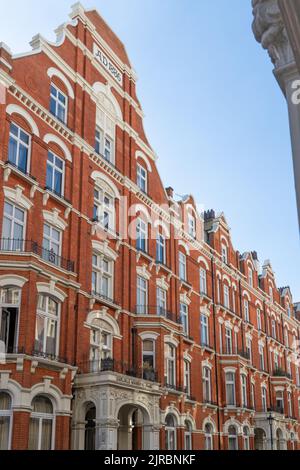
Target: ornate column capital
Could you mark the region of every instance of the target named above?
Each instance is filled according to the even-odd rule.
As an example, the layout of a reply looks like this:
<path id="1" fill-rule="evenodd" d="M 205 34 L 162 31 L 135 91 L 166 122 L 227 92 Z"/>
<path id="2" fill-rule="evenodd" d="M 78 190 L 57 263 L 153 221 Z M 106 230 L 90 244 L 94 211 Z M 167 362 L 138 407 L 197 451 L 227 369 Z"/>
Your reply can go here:
<path id="1" fill-rule="evenodd" d="M 276 69 L 286 66 L 286 65 L 294 62 L 294 57 L 278 3 L 278 0 L 252 0 L 253 13 L 254 19 L 252 26 L 253 32 L 256 39 L 261 44 L 263 48 L 267 50 L 272 61 Z"/>

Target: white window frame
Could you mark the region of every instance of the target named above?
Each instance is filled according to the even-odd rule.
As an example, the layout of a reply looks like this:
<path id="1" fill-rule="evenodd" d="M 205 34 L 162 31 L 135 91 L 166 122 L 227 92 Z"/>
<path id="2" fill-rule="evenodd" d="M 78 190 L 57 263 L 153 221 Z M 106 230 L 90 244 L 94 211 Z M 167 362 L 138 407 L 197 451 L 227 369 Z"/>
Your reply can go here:
<path id="1" fill-rule="evenodd" d="M 43 251 L 43 260 L 48 261 L 55 265 L 60 266 L 61 261 L 62 245 L 62 239 L 63 235 L 62 231 L 57 228 L 58 227 L 53 226 L 47 222 L 44 222 L 43 231 L 43 248 L 46 252 L 45 254 Z M 53 246 L 58 246 L 58 252 L 57 254 L 54 250 L 53 253 L 53 257 L 54 255 L 56 260 L 52 263 L 52 261 L 48 258 L 52 252 L 53 248 Z M 59 239 L 58 241 L 52 236 L 53 231 L 56 231 L 59 235 Z M 50 235 L 45 234 L 45 228 L 46 226 L 50 228 Z M 45 240 L 49 241 L 49 248 L 45 248 Z M 57 256 L 58 258 L 57 260 L 56 258 Z"/>
<path id="2" fill-rule="evenodd" d="M 159 263 L 166 264 L 166 238 L 160 233 L 157 234 L 156 245 L 157 243 L 156 252 L 156 261 Z M 160 258 L 161 252 L 163 256 L 161 257 L 164 259 L 160 259 Z"/>
<path id="3" fill-rule="evenodd" d="M 142 251 L 147 253 L 148 247 L 148 224 L 142 218 L 138 218 L 136 224 L 136 246 L 138 251 Z M 144 248 L 142 247 L 143 243 L 142 243 L 144 239 Z"/>
<path id="4" fill-rule="evenodd" d="M 247 387 L 247 377 L 243 374 L 241 374 L 241 390 L 242 406 L 243 408 L 247 408 L 248 404 Z"/>
<path id="5" fill-rule="evenodd" d="M 9 152 L 8 155 L 8 160 L 11 164 L 16 166 L 20 171 L 24 171 L 19 167 L 20 151 L 20 145 L 24 146 L 27 150 L 27 156 L 26 173 L 29 173 L 31 157 L 31 152 L 32 140 L 31 135 L 20 126 L 14 122 L 11 122 L 9 134 L 9 140 L 12 139 L 17 143 L 16 162 L 17 163 L 13 163 L 9 158 Z M 21 140 L 21 132 L 23 132 L 28 138 L 28 144 Z M 15 126 L 18 130 L 17 135 L 16 137 L 11 131 L 11 125 Z M 9 145 L 8 147 L 8 153 L 9 151 Z"/>
<path id="6" fill-rule="evenodd" d="M 166 444 L 167 450 L 176 450 L 177 448 L 177 435 L 176 424 L 172 427 L 165 426 L 165 432 Z M 171 441 L 170 437 L 172 433 L 173 437 L 173 440 L 174 448 L 171 448 Z M 176 423 L 176 419 L 172 414 L 171 416 L 173 417 L 174 423 Z"/>
<path id="7" fill-rule="evenodd" d="M 38 420 L 39 424 L 38 428 L 38 449 L 35 450 L 41 450 L 42 434 L 42 428 L 43 428 L 42 424 L 43 420 L 52 421 L 52 425 L 51 446 L 51 450 L 55 450 L 55 426 L 56 422 L 55 415 L 54 410 L 52 414 L 43 413 L 31 412 L 30 416 L 30 420 L 34 419 Z"/>
<path id="8" fill-rule="evenodd" d="M 209 317 L 206 315 L 202 313 L 200 317 L 200 339 L 201 345 L 206 346 L 210 346 L 209 341 Z"/>
<path id="9" fill-rule="evenodd" d="M 169 343 L 165 343 L 165 376 L 167 385 L 174 387 L 176 387 L 176 356 L 177 352 L 175 346 Z M 172 368 L 172 378 L 170 375 L 170 371 Z"/>
<path id="10" fill-rule="evenodd" d="M 95 295 L 99 295 L 107 298 L 113 300 L 114 284 L 114 261 L 100 253 L 94 252 L 92 258 L 92 290 Z M 105 294 L 103 286 L 104 284 L 104 280 L 107 280 L 108 292 Z M 108 266 L 108 270 L 105 269 L 105 264 L 109 265 Z"/>
<path id="11" fill-rule="evenodd" d="M 225 372 L 226 395 L 226 402 L 227 406 L 235 406 L 236 404 L 236 392 L 235 387 L 236 381 L 235 372 L 231 371 Z M 231 389 L 230 393 L 233 392 L 232 399 L 233 400 L 230 400 L 229 393 L 229 386 Z M 232 377 L 232 378 L 229 379 L 229 373 Z"/>
<path id="12" fill-rule="evenodd" d="M 184 362 L 184 390 L 187 395 L 190 396 L 191 390 L 191 365 L 189 361 L 185 359 L 183 362 Z"/>
<path id="13" fill-rule="evenodd" d="M 222 244 L 221 247 L 221 255 L 222 261 L 224 264 L 228 264 L 228 249 L 226 245 L 224 244 Z"/>
<path id="14" fill-rule="evenodd" d="M 230 309 L 230 290 L 228 285 L 226 284 L 224 284 L 223 287 L 224 303 L 225 308 Z"/>
<path id="15" fill-rule="evenodd" d="M 184 281 L 185 283 L 187 280 L 187 258 L 185 254 L 183 252 L 179 251 L 179 276 L 180 280 Z"/>
<path id="16" fill-rule="evenodd" d="M 186 336 L 190 335 L 189 334 L 189 312 L 188 305 L 185 305 L 187 304 L 181 302 L 180 305 L 180 320 L 183 327 L 183 331 Z"/>
<path id="17" fill-rule="evenodd" d="M 102 126 L 98 125 L 96 125 L 95 132 L 95 152 L 103 157 L 105 160 L 113 165 L 115 164 L 115 138 L 108 134 L 108 133 Z M 110 144 L 110 149 L 108 148 L 107 143 L 108 141 Z M 97 144 L 99 147 L 99 153 L 97 149 L 97 148 Z M 105 122 L 107 118 L 107 117 L 105 113 Z M 100 137 L 96 136 L 98 132 Z M 109 154 L 109 158 L 107 158 L 108 156 Z"/>
<path id="18" fill-rule="evenodd" d="M 267 412 L 267 391 L 266 387 L 262 386 L 261 389 L 262 405 L 262 410 L 263 412 Z"/>
<path id="19" fill-rule="evenodd" d="M 3 205 L 2 242 L 2 251 L 24 251 L 24 242 L 26 231 L 27 211 L 10 201 L 5 199 Z M 18 225 L 22 227 L 22 236 L 21 243 L 19 243 L 17 238 L 14 237 L 15 225 Z M 4 227 L 7 219 L 10 224 L 10 238 L 4 237 Z M 23 213 L 23 221 L 16 218 L 16 209 Z M 6 204 L 12 207 L 12 215 L 5 212 L 5 206 Z"/>
<path id="20" fill-rule="evenodd" d="M 228 355 L 232 355 L 233 351 L 233 344 L 232 335 L 232 331 L 229 327 L 225 327 L 225 338 L 226 352 Z"/>
<path id="21" fill-rule="evenodd" d="M 253 287 L 253 272 L 251 268 L 249 266 L 248 269 L 248 282 L 251 287 Z"/>
<path id="22" fill-rule="evenodd" d="M 249 302 L 248 298 L 245 297 L 243 302 L 244 306 L 244 318 L 246 322 L 249 322 L 250 318 L 249 306 Z"/>
<path id="23" fill-rule="evenodd" d="M 9 422 L 9 426 L 7 440 L 7 449 L 1 449 L 4 450 L 11 450 L 12 437 L 13 421 L 13 416 L 12 399 L 11 395 L 5 390 L 1 390 L 1 393 L 5 394 L 9 397 L 10 401 L 10 408 L 7 410 L 1 410 L 0 408 L 0 419 L 1 417 L 6 418 L 8 418 Z"/>
<path id="24" fill-rule="evenodd" d="M 262 331 L 262 325 L 261 310 L 260 308 L 257 308 L 257 327 L 258 331 Z"/>
<path id="25" fill-rule="evenodd" d="M 148 173 L 146 169 L 141 165 L 137 163 L 137 185 L 141 191 L 147 194 L 148 186 Z"/>
<path id="26" fill-rule="evenodd" d="M 159 287 L 158 286 L 156 290 L 157 310 L 157 315 L 161 315 L 165 316 L 165 315 L 167 311 L 167 292 L 163 289 Z"/>
<path id="27" fill-rule="evenodd" d="M 201 267 L 200 270 L 200 294 L 202 294 L 207 295 L 207 272 L 205 268 Z"/>
<path id="28" fill-rule="evenodd" d="M 144 315 L 147 313 L 146 311 L 148 307 L 148 281 L 144 278 L 141 276 L 137 276 L 137 313 L 140 314 Z M 145 302 L 141 304 L 141 299 L 145 300 Z"/>
<path id="29" fill-rule="evenodd" d="M 39 297 L 43 297 L 47 299 L 46 302 L 46 311 L 39 309 L 39 304 L 37 303 L 36 316 L 36 327 L 35 340 L 37 336 L 37 321 L 38 317 L 42 318 L 44 322 L 44 330 L 43 345 L 42 349 L 41 354 L 51 354 L 46 351 L 47 332 L 48 328 L 49 321 L 53 321 L 56 322 L 56 328 L 55 351 L 55 356 L 58 357 L 59 355 L 60 331 L 61 306 L 61 302 L 57 300 L 46 294 L 40 294 L 38 296 L 37 302 L 39 303 Z M 49 299 L 55 302 L 57 306 L 57 315 L 51 315 L 49 312 Z"/>
<path id="30" fill-rule="evenodd" d="M 191 237 L 195 239 L 196 237 L 196 219 L 193 215 L 189 214 L 188 215 L 188 233 Z"/>
<path id="31" fill-rule="evenodd" d="M 202 384 L 203 402 L 207 403 L 211 402 L 212 397 L 211 378 L 211 370 L 208 366 L 203 366 L 202 369 Z"/>
<path id="32" fill-rule="evenodd" d="M 259 345 L 259 360 L 260 370 L 264 370 L 265 364 L 264 351 L 264 347 L 263 345 Z"/>
<path id="33" fill-rule="evenodd" d="M 50 101 L 52 98 L 55 102 L 55 112 L 53 115 L 61 122 L 65 124 L 67 124 L 68 116 L 68 97 L 65 93 L 61 91 L 61 89 L 56 86 L 53 82 L 51 82 L 50 91 Z M 58 116 L 58 108 L 59 104 L 64 110 L 64 119 L 60 119 Z M 58 95 L 59 93 L 63 96 L 65 100 L 65 104 L 64 104 L 60 101 L 59 100 Z M 52 95 L 52 87 L 56 90 L 57 96 Z M 50 106 L 50 111 L 51 109 L 51 104 Z"/>
<path id="34" fill-rule="evenodd" d="M 115 197 L 113 193 L 109 190 L 110 188 L 105 185 L 105 187 L 95 186 L 94 190 L 94 213 L 96 209 L 97 214 L 93 213 L 93 217 L 97 219 L 95 219 L 101 226 L 104 230 L 113 231 L 115 230 Z M 110 201 L 107 205 L 106 199 Z M 105 223 L 108 221 L 108 224 Z"/>
<path id="35" fill-rule="evenodd" d="M 59 196 L 63 197 L 64 196 L 65 182 L 65 162 L 62 158 L 58 156 L 53 152 L 49 150 L 48 152 L 47 161 L 47 170 L 46 170 L 48 173 L 48 166 L 52 167 L 51 168 L 52 174 L 52 188 L 48 187 L 46 188 L 52 192 L 53 192 Z M 61 192 L 60 194 L 55 192 L 54 184 L 55 178 L 55 173 L 56 171 L 60 173 L 61 173 L 62 177 L 61 182 Z M 60 160 L 62 163 L 62 167 L 61 169 L 57 166 L 56 165 L 56 159 Z M 53 157 L 54 162 L 53 163 L 49 161 L 49 155 L 50 153 Z"/>

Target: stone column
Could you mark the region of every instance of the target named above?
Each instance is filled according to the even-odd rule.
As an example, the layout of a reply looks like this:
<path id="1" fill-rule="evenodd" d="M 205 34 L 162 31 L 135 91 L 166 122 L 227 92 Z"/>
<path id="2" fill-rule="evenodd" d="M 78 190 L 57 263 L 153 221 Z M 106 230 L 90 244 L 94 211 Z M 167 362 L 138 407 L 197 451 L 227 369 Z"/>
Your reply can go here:
<path id="1" fill-rule="evenodd" d="M 117 450 L 118 446 L 118 432 L 119 424 L 118 420 L 114 420 L 110 419 L 111 420 L 97 420 L 96 425 L 96 450 Z"/>

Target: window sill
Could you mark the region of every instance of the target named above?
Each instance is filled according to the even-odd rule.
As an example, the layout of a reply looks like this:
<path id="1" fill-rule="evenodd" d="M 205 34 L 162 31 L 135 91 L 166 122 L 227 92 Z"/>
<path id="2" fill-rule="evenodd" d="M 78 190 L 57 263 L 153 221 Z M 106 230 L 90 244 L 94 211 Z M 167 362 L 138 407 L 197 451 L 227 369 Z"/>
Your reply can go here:
<path id="1" fill-rule="evenodd" d="M 44 188 L 46 194 L 47 194 L 51 197 L 57 201 L 61 202 L 61 203 L 69 208 L 72 208 L 72 203 L 62 195 L 60 195 L 54 192 L 54 191 L 47 187 Z"/>

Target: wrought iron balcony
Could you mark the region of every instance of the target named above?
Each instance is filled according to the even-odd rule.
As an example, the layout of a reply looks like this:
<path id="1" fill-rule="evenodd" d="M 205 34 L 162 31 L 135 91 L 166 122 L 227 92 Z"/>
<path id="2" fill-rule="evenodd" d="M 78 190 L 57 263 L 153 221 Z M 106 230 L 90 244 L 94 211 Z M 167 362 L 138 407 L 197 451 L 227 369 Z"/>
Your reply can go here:
<path id="1" fill-rule="evenodd" d="M 92 293 L 93 297 L 99 298 L 100 299 L 104 301 L 104 302 L 115 303 L 114 299 L 106 295 L 108 294 L 101 292 L 100 292 L 93 290 Z"/>
<path id="2" fill-rule="evenodd" d="M 2 238 L 0 241 L 0 252 L 19 253 L 31 253 L 36 255 L 46 261 L 70 272 L 75 272 L 75 266 L 74 262 L 57 255 L 53 250 L 48 250 L 41 246 L 36 242 L 32 240 L 16 239 L 6 238 Z"/>
<path id="3" fill-rule="evenodd" d="M 292 380 L 292 378 L 291 374 L 280 368 L 277 368 L 273 370 L 272 375 L 274 377 L 280 377 L 289 378 L 287 379 Z"/>
<path id="4" fill-rule="evenodd" d="M 135 367 L 125 362 L 121 361 L 117 361 L 111 358 L 105 358 L 107 359 L 85 361 L 79 365 L 79 374 L 86 374 L 91 373 L 98 374 L 104 372 L 113 372 L 125 375 L 132 377 L 138 378 L 152 382 L 157 382 L 157 374 L 156 370 L 150 367 Z"/>
<path id="5" fill-rule="evenodd" d="M 36 350 L 33 350 L 32 352 L 32 356 L 41 358 L 49 360 L 54 362 L 67 363 L 67 361 L 65 357 L 60 357 L 53 353 Z"/>
<path id="6" fill-rule="evenodd" d="M 139 305 L 137 306 L 136 307 L 136 314 L 139 315 L 145 316 L 150 315 L 156 315 L 167 319 L 176 323 L 181 324 L 180 317 L 180 316 L 161 307 L 157 306 L 151 306 Z"/>

